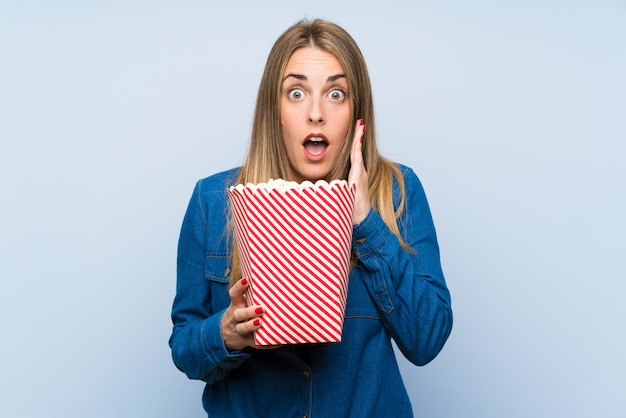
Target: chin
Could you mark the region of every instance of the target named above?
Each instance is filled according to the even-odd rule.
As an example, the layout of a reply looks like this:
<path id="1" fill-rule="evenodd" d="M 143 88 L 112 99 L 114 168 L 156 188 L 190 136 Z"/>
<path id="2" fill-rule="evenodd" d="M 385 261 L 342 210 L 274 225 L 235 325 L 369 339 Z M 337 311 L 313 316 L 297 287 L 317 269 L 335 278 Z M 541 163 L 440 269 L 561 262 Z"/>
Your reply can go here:
<path id="1" fill-rule="evenodd" d="M 329 172 L 326 172 L 322 173 L 314 173 L 310 175 L 305 176 L 304 178 L 314 183 L 319 180 L 326 180 L 329 174 Z"/>

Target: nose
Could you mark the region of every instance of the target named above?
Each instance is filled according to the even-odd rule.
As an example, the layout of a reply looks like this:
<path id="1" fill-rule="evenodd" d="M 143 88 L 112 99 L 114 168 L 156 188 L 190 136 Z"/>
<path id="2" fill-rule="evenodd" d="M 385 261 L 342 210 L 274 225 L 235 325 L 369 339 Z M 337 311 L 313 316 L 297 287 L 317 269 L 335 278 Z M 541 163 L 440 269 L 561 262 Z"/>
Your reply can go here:
<path id="1" fill-rule="evenodd" d="M 323 106 L 321 99 L 315 98 L 311 100 L 309 108 L 309 122 L 315 124 L 320 124 L 324 122 L 325 118 Z"/>

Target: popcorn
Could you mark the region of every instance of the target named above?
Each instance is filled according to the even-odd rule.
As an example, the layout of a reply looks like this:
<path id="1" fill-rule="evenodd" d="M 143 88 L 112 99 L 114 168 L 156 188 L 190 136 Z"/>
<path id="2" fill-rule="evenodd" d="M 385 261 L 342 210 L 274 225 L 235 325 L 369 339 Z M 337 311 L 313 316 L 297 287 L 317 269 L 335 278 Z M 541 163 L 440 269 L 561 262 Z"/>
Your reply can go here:
<path id="1" fill-rule="evenodd" d="M 255 344 L 263 345 L 337 342 L 341 340 L 349 274 L 352 231 L 352 215 L 356 188 L 343 180 L 308 182 L 299 183 L 277 179 L 264 183 L 232 186 L 227 190 L 235 223 L 235 237 L 239 252 L 243 276 L 250 280 L 251 284 L 246 296 L 248 305 L 257 304 L 264 306 L 263 326 L 255 332 Z"/>

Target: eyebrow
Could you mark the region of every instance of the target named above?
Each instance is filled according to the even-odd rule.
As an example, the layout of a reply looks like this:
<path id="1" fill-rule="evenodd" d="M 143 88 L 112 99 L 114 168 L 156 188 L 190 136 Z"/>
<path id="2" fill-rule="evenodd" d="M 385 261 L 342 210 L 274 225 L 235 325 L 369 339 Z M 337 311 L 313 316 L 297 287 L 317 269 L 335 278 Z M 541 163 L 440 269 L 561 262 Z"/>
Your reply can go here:
<path id="1" fill-rule="evenodd" d="M 304 75 L 291 73 L 289 74 L 283 78 L 283 81 L 290 77 L 293 77 L 299 80 L 306 81 L 309 79 Z M 327 82 L 333 82 L 341 78 L 346 78 L 345 74 L 335 74 L 337 75 L 330 76 L 327 78 Z"/>

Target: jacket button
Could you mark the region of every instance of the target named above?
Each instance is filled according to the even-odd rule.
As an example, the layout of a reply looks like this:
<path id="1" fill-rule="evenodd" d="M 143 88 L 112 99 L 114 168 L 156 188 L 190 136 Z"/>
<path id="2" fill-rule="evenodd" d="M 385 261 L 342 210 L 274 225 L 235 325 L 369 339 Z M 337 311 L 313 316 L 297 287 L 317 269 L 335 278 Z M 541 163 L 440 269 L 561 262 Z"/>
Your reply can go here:
<path id="1" fill-rule="evenodd" d="M 360 244 L 362 244 L 366 242 L 367 238 L 363 237 L 358 239 L 357 238 L 357 243 Z"/>
<path id="2" fill-rule="evenodd" d="M 308 379 L 310 376 L 310 371 L 305 369 L 304 371 L 303 369 L 303 376 Z"/>
<path id="3" fill-rule="evenodd" d="M 224 272 L 224 276 L 228 277 L 230 274 L 231 271 L 228 267 Z"/>

